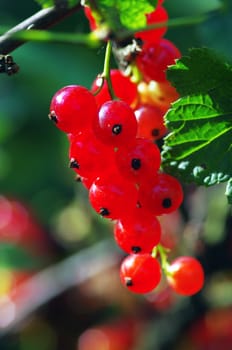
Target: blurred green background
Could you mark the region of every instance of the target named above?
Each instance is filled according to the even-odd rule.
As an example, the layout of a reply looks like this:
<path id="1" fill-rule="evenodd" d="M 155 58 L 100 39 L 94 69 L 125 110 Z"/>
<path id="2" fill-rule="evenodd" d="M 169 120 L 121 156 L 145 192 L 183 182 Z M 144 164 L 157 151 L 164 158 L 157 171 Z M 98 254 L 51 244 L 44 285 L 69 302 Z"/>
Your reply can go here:
<path id="1" fill-rule="evenodd" d="M 102 71 L 104 56 L 104 43 L 100 48 L 91 49 L 83 45 L 77 45 L 31 42 L 19 47 L 12 54 L 21 71 L 12 76 L 0 75 L 0 195 L 21 201 L 31 209 L 42 228 L 49 243 L 49 252 L 40 251 L 41 266 L 60 261 L 85 247 L 109 237 L 110 225 L 97 218 L 88 205 L 87 192 L 75 181 L 73 172 L 68 166 L 68 140 L 48 119 L 50 101 L 55 92 L 65 85 L 76 84 L 90 87 L 97 74 Z M 102 293 L 102 289 L 95 286 L 91 288 L 91 284 L 82 291 L 78 288 L 56 298 L 42 308 L 29 324 L 23 326 L 16 332 L 11 332 L 0 339 L 0 349 L 29 350 L 77 349 L 77 339 L 81 332 L 100 321 L 123 314 L 132 317 L 138 314 L 140 319 L 148 321 L 143 329 L 139 323 L 141 338 L 135 346 L 127 349 L 137 350 L 191 349 L 192 345 L 183 339 L 178 343 L 181 333 L 191 320 L 192 308 L 196 307 L 198 316 L 211 309 L 196 298 L 192 302 L 184 300 L 175 308 L 170 309 L 168 316 L 172 323 L 179 319 L 179 327 L 174 327 L 176 333 L 168 335 L 172 343 L 165 345 L 164 339 L 169 324 L 166 317 L 168 311 L 152 311 L 140 298 L 125 295 L 119 287 L 114 288 L 123 295 L 118 300 L 112 290 L 102 298 L 98 293 Z M 165 6 L 171 18 L 186 16 L 197 16 L 207 12 L 211 13 L 210 19 L 200 25 L 170 28 L 165 36 L 173 41 L 185 55 L 191 47 L 208 46 L 220 53 L 226 60 L 231 61 L 232 53 L 230 34 L 232 30 L 231 11 L 216 11 L 224 2 L 217 0 L 197 0 L 193 2 L 182 0 L 165 0 Z M 186 206 L 185 219 L 191 219 L 191 232 L 201 224 L 207 214 L 209 219 L 204 222 L 205 238 L 212 244 L 222 244 L 225 231 L 225 218 L 228 210 L 223 193 L 224 188 L 219 186 L 218 190 L 199 190 L 196 196 L 189 196 L 191 204 Z M 39 6 L 32 0 L 17 1 L 12 5 L 12 1 L 0 0 L 0 26 L 12 27 L 39 10 Z M 78 32 L 86 33 L 89 31 L 88 23 L 82 11 L 78 11 L 51 30 L 57 31 Z M 231 292 L 231 284 L 222 278 L 227 295 Z M 210 271 L 220 269 L 220 265 L 210 265 Z M 186 314 L 187 320 L 182 320 L 185 309 L 191 312 Z M 190 244 L 188 238 L 184 243 L 184 249 Z M 226 314 L 226 318 L 221 319 L 231 321 L 231 315 Z M 206 349 L 195 344 L 194 349 Z M 207 349 L 226 349 L 216 346 Z M 210 289 L 215 304 L 214 290 Z M 207 207 L 200 205 L 202 198 Z M 216 277 L 217 289 L 221 285 Z M 111 348 L 100 348 L 96 350 L 111 350 Z M 109 275 L 114 276 L 114 271 L 109 270 Z M 215 236 L 208 234 L 214 229 Z M 100 279 L 104 287 L 108 284 Z M 228 304 L 230 308 L 231 300 L 228 296 Z M 209 255 L 218 252 L 216 248 Z M 221 316 L 215 313 L 211 318 Z M 222 290 L 222 299 L 226 298 Z M 186 211 L 194 209 L 191 213 Z M 120 348 L 113 350 L 125 350 Z"/>

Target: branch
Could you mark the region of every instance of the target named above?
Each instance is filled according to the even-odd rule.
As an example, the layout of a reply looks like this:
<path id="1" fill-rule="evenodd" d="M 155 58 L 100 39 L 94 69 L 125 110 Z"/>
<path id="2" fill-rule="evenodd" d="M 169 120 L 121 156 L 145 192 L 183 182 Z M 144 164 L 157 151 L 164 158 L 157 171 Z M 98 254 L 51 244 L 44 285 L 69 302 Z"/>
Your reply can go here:
<path id="1" fill-rule="evenodd" d="M 17 331 L 17 328 L 20 327 L 21 322 L 25 320 L 40 307 L 70 288 L 81 284 L 85 282 L 90 278 L 117 264 L 119 260 L 120 255 L 115 246 L 111 240 L 107 240 L 96 244 L 77 253 L 54 265 L 49 267 L 35 275 L 18 286 L 15 290 L 15 297 L 13 293 L 11 298 L 7 298 L 0 300 L 0 315 L 6 315 L 0 318 L 0 338 L 13 331 Z"/>
<path id="2" fill-rule="evenodd" d="M 53 26 L 67 17 L 78 11 L 82 5 L 78 4 L 70 8 L 59 6 L 43 9 L 14 27 L 1 36 L 0 37 L 0 54 L 7 55 L 18 47 L 25 43 L 25 40 L 18 39 L 13 38 L 14 35 L 19 32 L 25 30 L 47 29 Z"/>

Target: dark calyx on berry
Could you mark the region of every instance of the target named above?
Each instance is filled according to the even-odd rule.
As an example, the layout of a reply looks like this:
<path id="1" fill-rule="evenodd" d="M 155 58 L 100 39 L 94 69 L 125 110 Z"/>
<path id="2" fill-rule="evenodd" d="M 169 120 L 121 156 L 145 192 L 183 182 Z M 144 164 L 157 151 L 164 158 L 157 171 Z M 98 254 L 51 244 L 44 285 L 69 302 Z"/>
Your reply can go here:
<path id="1" fill-rule="evenodd" d="M 81 176 L 80 175 L 76 175 L 75 180 L 77 182 L 82 182 Z"/>
<path id="2" fill-rule="evenodd" d="M 172 205 L 172 200 L 169 198 L 164 198 L 162 202 L 162 206 L 165 208 L 170 208 Z"/>
<path id="3" fill-rule="evenodd" d="M 120 134 L 122 131 L 122 125 L 120 124 L 115 124 L 112 128 L 112 133 L 116 135 Z"/>
<path id="4" fill-rule="evenodd" d="M 110 214 L 110 213 L 108 209 L 106 208 L 101 208 L 99 212 L 100 215 L 104 217 L 105 216 L 111 215 Z"/>
<path id="5" fill-rule="evenodd" d="M 125 277 L 124 281 L 125 279 L 125 284 L 128 288 L 129 287 L 133 285 L 132 278 L 130 277 Z"/>
<path id="6" fill-rule="evenodd" d="M 73 158 L 70 160 L 69 167 L 72 168 L 79 169 L 80 167 L 77 161 Z"/>
<path id="7" fill-rule="evenodd" d="M 58 123 L 58 119 L 54 111 L 51 111 L 51 114 L 50 112 L 48 116 L 49 118 L 49 119 L 55 123 Z"/>
<path id="8" fill-rule="evenodd" d="M 159 129 L 155 128 L 154 128 L 151 133 L 153 137 L 155 137 L 159 136 L 160 132 Z"/>
<path id="9" fill-rule="evenodd" d="M 132 246 L 131 251 L 132 249 L 133 253 L 137 253 L 141 252 L 141 247 L 137 246 Z"/>
<path id="10" fill-rule="evenodd" d="M 137 158 L 133 158 L 131 162 L 131 165 L 134 170 L 136 170 L 140 169 L 141 165 L 141 160 Z"/>

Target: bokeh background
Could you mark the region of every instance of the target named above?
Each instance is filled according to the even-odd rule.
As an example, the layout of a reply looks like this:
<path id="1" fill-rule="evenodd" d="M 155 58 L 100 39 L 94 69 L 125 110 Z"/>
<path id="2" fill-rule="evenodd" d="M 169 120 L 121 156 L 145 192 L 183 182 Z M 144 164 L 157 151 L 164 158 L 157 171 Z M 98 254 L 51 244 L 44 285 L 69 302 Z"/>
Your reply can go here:
<path id="1" fill-rule="evenodd" d="M 122 254 L 112 241 L 112 226 L 103 219 L 99 219 L 88 204 L 87 192 L 75 179 L 74 173 L 68 166 L 68 141 L 65 135 L 56 129 L 47 117 L 51 98 L 57 90 L 66 85 L 77 84 L 90 87 L 97 74 L 102 72 L 105 46 L 95 49 L 80 45 L 29 42 L 11 53 L 21 70 L 13 76 L 0 75 L 0 350 L 62 350 L 124 350 L 217 349 L 230 350 L 232 346 L 232 216 L 224 194 L 225 186 L 221 185 L 210 189 L 185 186 L 185 201 L 180 211 L 163 219 L 167 242 L 173 249 L 173 256 L 187 253 L 196 255 L 203 263 L 206 273 L 206 284 L 202 292 L 191 298 L 180 298 L 175 295 L 163 284 L 157 292 L 145 297 L 128 293 L 119 283 L 118 268 Z M 166 36 L 176 44 L 183 54 L 187 54 L 189 48 L 207 46 L 215 50 L 229 62 L 232 57 L 230 39 L 232 23 L 232 11 L 218 11 L 221 1 L 215 0 L 187 2 L 183 0 L 166 0 L 165 5 L 170 17 L 195 16 L 210 13 L 210 18 L 202 24 L 169 29 Z M 0 27 L 12 27 L 39 10 L 39 6 L 33 0 L 13 1 L 0 0 Z M 89 29 L 84 13 L 80 10 L 51 30 L 88 33 Z"/>

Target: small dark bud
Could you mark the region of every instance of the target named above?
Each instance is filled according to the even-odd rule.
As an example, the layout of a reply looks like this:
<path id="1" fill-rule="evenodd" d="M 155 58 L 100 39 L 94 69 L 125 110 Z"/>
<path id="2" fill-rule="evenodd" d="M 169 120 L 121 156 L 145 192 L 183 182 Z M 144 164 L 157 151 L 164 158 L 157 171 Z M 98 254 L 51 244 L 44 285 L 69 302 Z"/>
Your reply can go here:
<path id="1" fill-rule="evenodd" d="M 9 76 L 14 74 L 18 72 L 19 71 L 19 67 L 14 61 L 12 57 L 13 56 L 7 55 L 0 55 L 0 73 L 5 73 L 9 75 Z"/>

